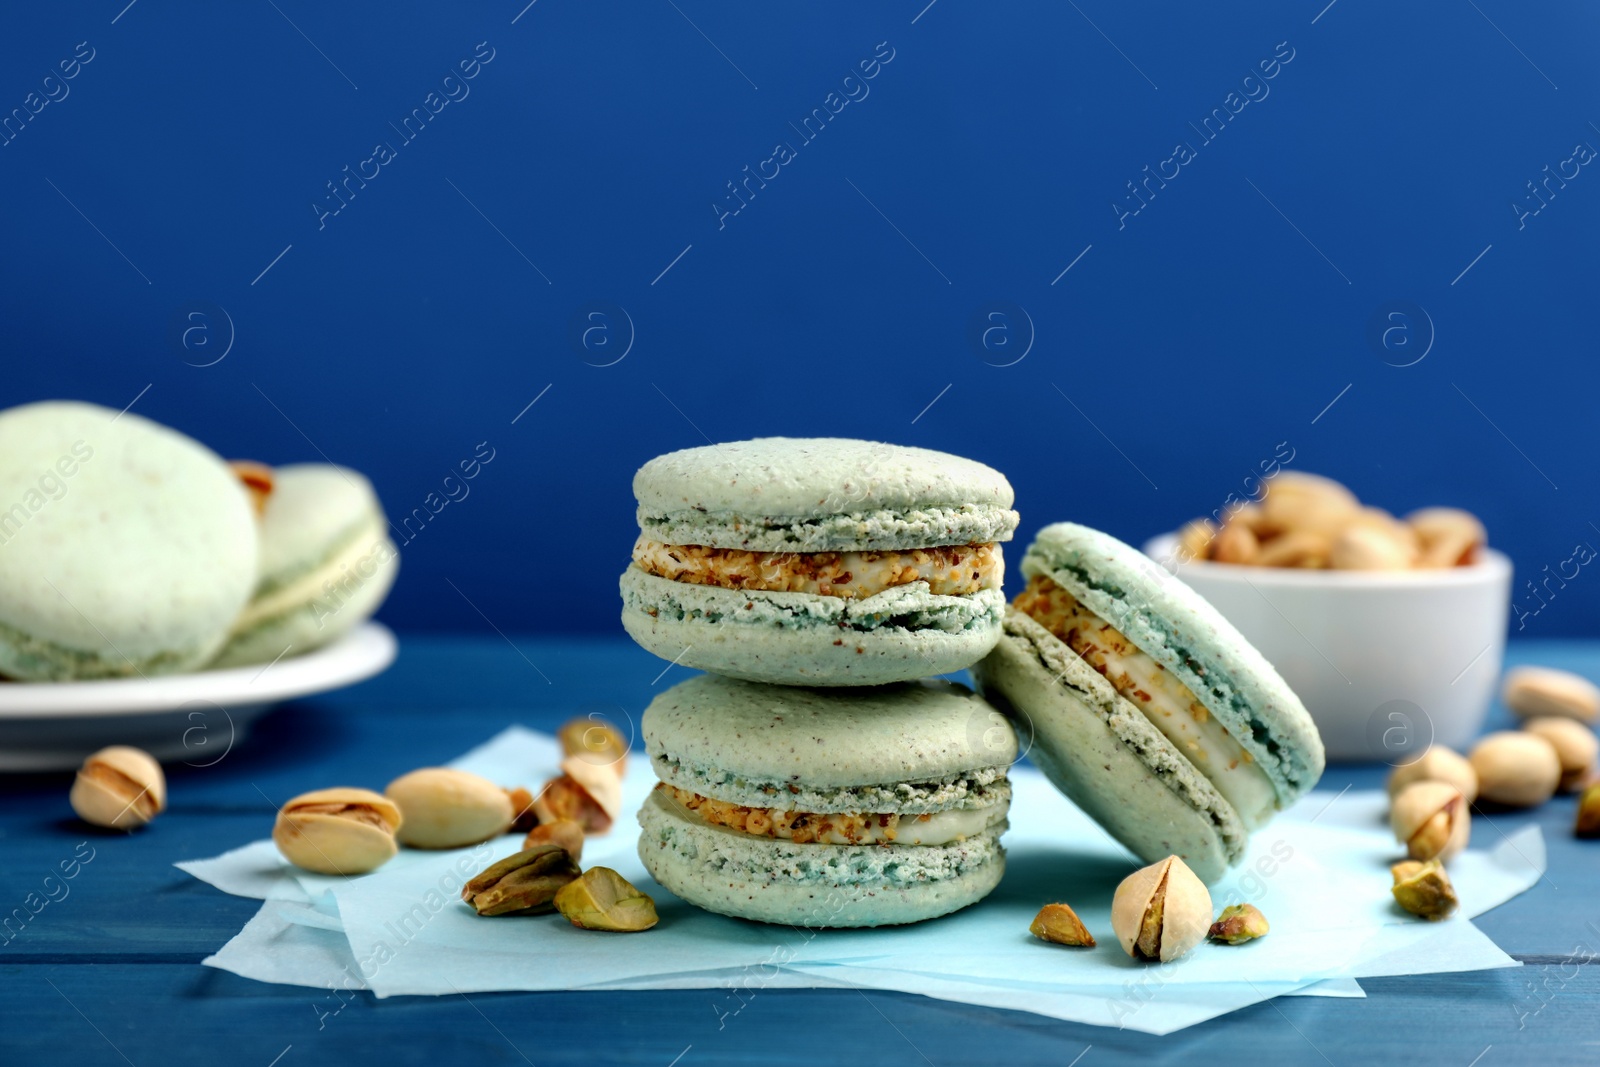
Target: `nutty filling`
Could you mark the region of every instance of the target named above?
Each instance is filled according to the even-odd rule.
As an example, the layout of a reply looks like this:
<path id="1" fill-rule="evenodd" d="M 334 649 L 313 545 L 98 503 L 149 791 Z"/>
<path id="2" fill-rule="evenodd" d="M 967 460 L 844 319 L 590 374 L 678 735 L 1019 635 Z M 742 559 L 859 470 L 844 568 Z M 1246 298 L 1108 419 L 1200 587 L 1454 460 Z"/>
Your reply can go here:
<path id="1" fill-rule="evenodd" d="M 865 814 L 809 813 L 770 808 L 748 807 L 706 797 L 662 782 L 657 785 L 705 822 L 757 835 L 791 840 L 797 843 L 839 843 L 858 844 L 873 840 L 888 844 L 895 839 L 901 817 L 898 813 Z"/>
<path id="2" fill-rule="evenodd" d="M 1003 580 L 1003 558 L 994 543 L 897 550 L 803 553 L 787 552 L 761 552 L 693 545 L 670 545 L 641 536 L 633 547 L 633 562 L 646 572 L 670 580 L 744 590 L 800 592 L 851 599 L 866 598 L 893 587 L 921 581 L 928 583 L 931 592 L 940 595 L 969 595 L 983 589 L 998 588 Z"/>
<path id="3" fill-rule="evenodd" d="M 1079 602 L 1071 592 L 1042 575 L 1033 577 L 1014 602 L 1015 607 L 1043 626 L 1107 679 L 1115 690 L 1138 709 L 1210 781 L 1237 812 L 1248 829 L 1263 825 L 1278 805 L 1271 780 L 1255 762 L 1254 758 L 1183 682 L 1116 628 Z"/>
<path id="4" fill-rule="evenodd" d="M 1122 696 L 1144 709 L 1160 695 L 1183 707 L 1196 723 L 1205 723 L 1211 714 L 1184 684 L 1169 675 L 1160 664 L 1151 663 L 1157 673 L 1153 676 L 1136 679 L 1126 669 L 1127 661 L 1143 654 L 1126 636 L 1083 606 L 1074 596 L 1046 576 L 1032 576 L 1027 586 L 1014 600 L 1014 606 L 1043 626 L 1103 675 Z M 1151 689 L 1160 689 L 1163 693 L 1153 694 Z"/>
<path id="5" fill-rule="evenodd" d="M 992 829 L 1004 816 L 1005 804 L 970 810 L 949 810 L 926 814 L 874 813 L 810 813 L 773 808 L 751 807 L 709 798 L 664 782 L 657 785 L 675 803 L 705 823 L 759 836 L 783 839 L 802 844 L 847 845 L 939 845 L 956 843 Z"/>

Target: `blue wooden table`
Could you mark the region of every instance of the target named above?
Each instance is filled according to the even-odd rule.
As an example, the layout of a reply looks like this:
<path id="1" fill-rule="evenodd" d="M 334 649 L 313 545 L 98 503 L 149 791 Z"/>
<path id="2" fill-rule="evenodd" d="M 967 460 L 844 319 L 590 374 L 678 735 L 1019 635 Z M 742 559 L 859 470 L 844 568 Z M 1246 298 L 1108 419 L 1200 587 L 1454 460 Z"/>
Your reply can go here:
<path id="1" fill-rule="evenodd" d="M 416 766 L 445 761 L 514 723 L 547 729 L 586 709 L 636 716 L 653 693 L 685 675 L 620 640 L 587 642 L 409 637 L 391 671 L 354 689 L 281 707 L 213 767 L 170 767 L 170 809 L 150 829 L 132 836 L 96 833 L 72 817 L 66 774 L 0 778 L 0 908 L 9 913 L 87 841 L 94 858 L 0 950 L 0 1064 L 231 1064 L 290 1067 L 316 1063 L 639 1064 L 849 1063 L 940 1065 L 983 1062 L 1081 1064 L 1225 1061 L 1352 1064 L 1395 1060 L 1412 1064 L 1600 1063 L 1600 966 L 1587 965 L 1600 957 L 1600 844 L 1572 839 L 1573 799 L 1562 797 L 1535 812 L 1491 817 L 1504 832 L 1537 822 L 1549 844 L 1549 878 L 1477 923 L 1524 967 L 1466 974 L 1362 980 L 1368 999 L 1279 998 L 1162 1038 L 881 991 L 759 990 L 728 1018 L 720 991 L 489 994 L 377 1001 L 365 994 L 327 1018 L 318 991 L 257 983 L 199 965 L 252 917 L 260 903 L 225 895 L 171 867 L 174 861 L 209 856 L 268 834 L 274 813 L 266 800 L 337 782 L 377 786 Z M 1565 666 L 1600 677 L 1600 642 L 1514 644 L 1511 659 Z M 1378 787 L 1380 768 L 1333 767 L 1322 788 Z M 1499 836 L 1475 830 L 1478 844 Z"/>

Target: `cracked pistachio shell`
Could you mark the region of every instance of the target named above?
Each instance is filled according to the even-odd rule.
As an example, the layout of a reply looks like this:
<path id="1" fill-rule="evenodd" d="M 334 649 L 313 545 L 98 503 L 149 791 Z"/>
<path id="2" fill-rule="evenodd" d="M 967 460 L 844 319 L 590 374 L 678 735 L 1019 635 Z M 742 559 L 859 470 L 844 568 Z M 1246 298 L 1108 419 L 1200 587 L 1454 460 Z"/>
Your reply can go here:
<path id="1" fill-rule="evenodd" d="M 1139 940 L 1147 915 L 1159 915 L 1156 951 L 1146 956 L 1166 962 L 1179 958 L 1205 938 L 1212 922 L 1212 902 L 1206 886 L 1180 858 L 1172 856 L 1132 873 L 1117 887 L 1112 904 L 1112 926 L 1124 950 L 1131 956 L 1140 957 Z"/>
<path id="2" fill-rule="evenodd" d="M 1418 781 L 1440 781 L 1455 786 L 1469 805 L 1476 800 L 1478 788 L 1477 774 L 1468 760 L 1451 749 L 1436 745 L 1429 747 L 1417 760 L 1395 767 L 1388 781 L 1388 792 L 1392 798 L 1407 786 Z"/>
<path id="3" fill-rule="evenodd" d="M 1332 543 L 1329 559 L 1330 568 L 1346 570 L 1373 570 L 1394 571 L 1410 569 L 1416 556 L 1415 545 L 1391 530 L 1375 525 L 1352 525 L 1343 530 Z"/>
<path id="4" fill-rule="evenodd" d="M 609 830 L 621 808 L 621 783 L 612 766 L 591 764 L 583 756 L 570 756 L 561 763 L 563 775 L 546 784 L 532 807 L 541 824 L 566 819 L 577 821 L 587 833 L 602 834 Z"/>
<path id="5" fill-rule="evenodd" d="M 580 758 L 591 764 L 608 767 L 620 778 L 625 773 L 628 743 L 614 726 L 600 719 L 592 717 L 579 717 L 568 721 L 559 729 L 558 736 L 566 756 Z"/>
<path id="6" fill-rule="evenodd" d="M 166 790 L 164 775 L 158 762 L 142 750 L 127 746 L 112 746 L 90 754 L 79 770 L 70 794 L 71 807 L 85 821 L 97 826 L 126 830 L 132 830 L 144 826 L 165 808 Z"/>
<path id="7" fill-rule="evenodd" d="M 384 864 L 398 852 L 394 833 L 402 823 L 401 811 L 390 800 L 370 790 L 340 787 L 309 792 L 291 799 L 281 808 L 274 826 L 273 840 L 286 859 L 302 869 L 322 874 L 355 875 L 367 873 Z"/>
<path id="8" fill-rule="evenodd" d="M 475 844 L 503 834 L 511 827 L 515 816 L 511 799 L 503 788 L 475 774 L 447 768 L 424 768 L 405 774 L 388 785 L 384 794 L 399 807 L 404 820 L 398 835 L 401 843 L 410 847 L 430 849 L 446 849 Z"/>
<path id="9" fill-rule="evenodd" d="M 1417 781 L 1406 787 L 1393 798 L 1390 815 L 1391 828 L 1398 842 L 1407 846 L 1409 858 L 1424 861 L 1434 859 L 1446 864 L 1467 846 L 1470 835 L 1470 813 L 1465 799 L 1453 785 L 1437 781 Z"/>
<path id="10" fill-rule="evenodd" d="M 1477 547 L 1486 543 L 1487 535 L 1482 523 L 1471 513 L 1451 508 L 1433 507 L 1419 510 L 1407 516 L 1406 521 L 1416 534 L 1423 550 L 1418 564 L 1424 568 L 1447 568 L 1470 562 Z"/>

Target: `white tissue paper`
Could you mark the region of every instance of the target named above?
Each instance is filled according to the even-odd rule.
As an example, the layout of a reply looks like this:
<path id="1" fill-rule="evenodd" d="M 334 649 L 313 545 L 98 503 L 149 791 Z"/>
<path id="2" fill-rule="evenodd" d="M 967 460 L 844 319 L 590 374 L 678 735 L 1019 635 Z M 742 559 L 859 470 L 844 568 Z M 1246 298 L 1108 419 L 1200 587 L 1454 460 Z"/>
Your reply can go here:
<path id="1" fill-rule="evenodd" d="M 1529 888 L 1545 871 L 1543 839 L 1534 827 L 1459 856 L 1450 868 L 1463 907 L 1455 919 L 1421 923 L 1394 906 L 1386 889 L 1395 852 L 1381 792 L 1314 793 L 1255 835 L 1244 863 L 1211 889 L 1214 905 L 1254 902 L 1272 922 L 1270 935 L 1240 947 L 1204 944 L 1180 960 L 1158 966 L 1136 961 L 1122 953 L 1108 923 L 1111 894 L 1137 861 L 1029 767 L 1015 767 L 1005 880 L 987 900 L 952 916 L 920 924 L 862 930 L 814 930 L 741 921 L 704 912 L 679 900 L 650 879 L 636 855 L 638 828 L 632 815 L 656 782 L 647 761 L 635 754 L 624 783 L 624 813 L 610 834 L 587 840 L 582 863 L 612 867 L 655 899 L 661 923 L 647 934 L 623 935 L 577 930 L 557 915 L 481 918 L 458 899 L 461 884 L 491 862 L 517 851 L 521 839 L 510 836 L 466 849 L 437 852 L 404 850 L 381 870 L 356 879 L 312 875 L 287 865 L 268 839 L 178 867 L 226 892 L 267 902 L 239 934 L 205 963 L 252 979 L 324 988 L 330 1013 L 363 988 L 380 997 L 503 990 L 704 988 L 741 991 L 804 987 L 886 989 L 1153 1033 L 1166 1033 L 1278 995 L 1362 996 L 1359 977 L 1517 966 L 1468 920 Z M 505 784 L 535 788 L 559 771 L 560 745 L 548 736 L 513 727 L 451 764 Z M 1100 944 L 1091 951 L 1044 944 L 1027 933 L 1037 908 L 1049 901 L 1068 901 Z M 728 994 L 727 1011 L 743 1001 Z"/>

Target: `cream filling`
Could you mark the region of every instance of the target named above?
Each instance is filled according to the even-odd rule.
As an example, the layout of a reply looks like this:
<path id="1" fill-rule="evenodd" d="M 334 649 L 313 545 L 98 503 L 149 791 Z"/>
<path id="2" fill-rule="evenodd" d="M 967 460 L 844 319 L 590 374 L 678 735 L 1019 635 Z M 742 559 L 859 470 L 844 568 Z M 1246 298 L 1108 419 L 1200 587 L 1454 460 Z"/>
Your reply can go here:
<path id="1" fill-rule="evenodd" d="M 263 621 L 299 608 L 313 601 L 333 595 L 324 585 L 331 582 L 336 585 L 349 574 L 359 585 L 368 579 L 359 570 L 362 563 L 370 561 L 376 562 L 383 553 L 385 541 L 382 527 L 375 522 L 354 538 L 335 555 L 299 578 L 249 603 L 234 623 L 231 633 L 241 634 Z"/>
<path id="2" fill-rule="evenodd" d="M 1264 825 L 1278 807 L 1273 783 L 1251 756 L 1195 696 L 1190 689 L 1115 628 L 1077 601 L 1070 593 L 1043 576 L 1035 576 L 1014 604 L 1064 642 L 1111 682 L 1116 691 L 1136 706 L 1210 781 L 1238 813 L 1248 830 Z"/>
<path id="3" fill-rule="evenodd" d="M 897 813 L 805 813 L 766 808 L 752 808 L 712 799 L 662 783 L 657 788 L 664 801 L 692 820 L 749 834 L 790 840 L 795 842 L 844 845 L 889 844 L 934 846 L 956 843 L 986 831 L 1004 819 L 1009 805 L 1004 803 L 973 809 L 957 809 L 918 815 L 901 815 Z"/>
<path id="4" fill-rule="evenodd" d="M 760 552 L 695 545 L 672 545 L 640 536 L 633 549 L 633 560 L 640 568 L 659 577 L 682 582 L 746 590 L 799 592 L 846 598 L 867 598 L 892 587 L 926 581 L 933 594 L 959 596 L 1001 586 L 1004 576 L 1003 557 L 995 544 L 941 546 L 918 549 L 805 553 L 783 552 Z"/>

